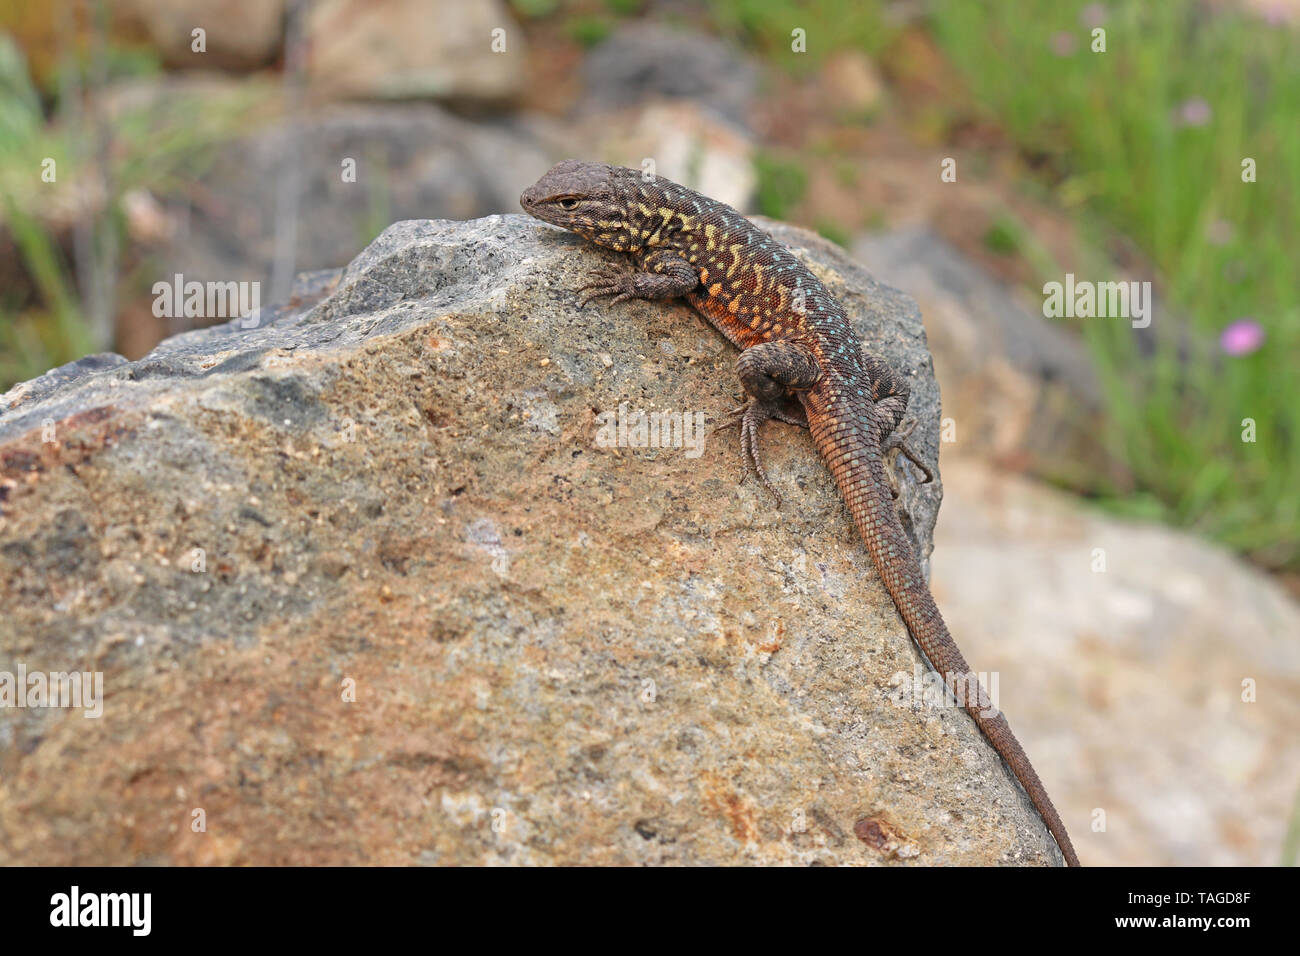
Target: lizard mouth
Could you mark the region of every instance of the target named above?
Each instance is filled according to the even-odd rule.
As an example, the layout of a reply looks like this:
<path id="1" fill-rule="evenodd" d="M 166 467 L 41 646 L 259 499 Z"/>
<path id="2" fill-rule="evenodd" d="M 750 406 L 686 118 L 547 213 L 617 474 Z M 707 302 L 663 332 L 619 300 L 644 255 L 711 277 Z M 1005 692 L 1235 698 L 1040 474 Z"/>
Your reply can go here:
<path id="1" fill-rule="evenodd" d="M 519 200 L 520 205 L 524 212 L 537 219 L 554 224 L 559 224 L 555 219 L 553 211 L 544 200 L 545 196 L 534 187 L 530 187 L 521 193 Z"/>

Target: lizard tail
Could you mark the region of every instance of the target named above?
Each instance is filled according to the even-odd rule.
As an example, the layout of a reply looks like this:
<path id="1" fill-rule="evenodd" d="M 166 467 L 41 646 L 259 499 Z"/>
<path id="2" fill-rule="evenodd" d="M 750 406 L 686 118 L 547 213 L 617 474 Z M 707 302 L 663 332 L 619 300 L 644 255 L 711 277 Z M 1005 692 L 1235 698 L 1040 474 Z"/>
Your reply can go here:
<path id="1" fill-rule="evenodd" d="M 1043 785 L 1004 716 L 995 707 L 976 674 L 972 672 L 949 633 L 899 519 L 887 483 L 878 430 L 860 423 L 876 421 L 873 406 L 865 403 L 862 409 L 818 409 L 809 416 L 812 437 L 833 475 L 876 568 L 917 645 L 1021 783 L 1060 848 L 1068 866 L 1080 865 L 1069 836 Z"/>

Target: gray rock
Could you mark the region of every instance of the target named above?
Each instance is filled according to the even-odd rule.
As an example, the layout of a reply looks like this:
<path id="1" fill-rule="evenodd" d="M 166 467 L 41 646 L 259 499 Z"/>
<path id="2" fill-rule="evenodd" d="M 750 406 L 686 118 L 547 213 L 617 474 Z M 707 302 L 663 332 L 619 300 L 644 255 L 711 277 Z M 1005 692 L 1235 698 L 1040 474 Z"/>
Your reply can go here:
<path id="1" fill-rule="evenodd" d="M 521 216 L 395 223 L 336 277 L 305 277 L 301 305 L 268 310 L 261 328 L 224 325 L 170 338 L 142 362 L 75 368 L 0 397 L 0 670 L 102 672 L 105 696 L 98 720 L 67 709 L 18 708 L 0 724 L 0 863 L 827 863 L 1059 863 L 1059 853 L 1021 790 L 962 710 L 928 704 L 911 683 L 924 668 L 804 431 L 774 426 L 762 436 L 769 467 L 787 502 L 780 512 L 753 480 L 742 485 L 734 435 L 718 436 L 696 457 L 682 442 L 608 448 L 598 440 L 603 413 L 701 414 L 714 421 L 738 399 L 733 350 L 686 306 L 638 302 L 577 308 L 574 290 L 608 254 Z M 811 233 L 769 223 L 841 297 L 860 332 L 911 379 L 923 454 L 935 460 L 938 399 L 916 306 Z M 909 484 L 906 501 L 923 554 L 928 550 L 940 488 Z"/>
<path id="2" fill-rule="evenodd" d="M 748 58 L 717 38 L 685 30 L 674 29 L 647 22 L 633 22 L 622 26 L 587 55 L 582 66 L 585 93 L 581 108 L 599 110 L 629 106 L 654 98 L 687 99 L 706 104 L 726 119 L 746 127 L 757 91 L 758 69 Z"/>
<path id="3" fill-rule="evenodd" d="M 1101 442 L 1103 398 L 1084 344 L 1065 330 L 1018 304 L 1013 292 L 926 227 L 861 236 L 853 243 L 853 257 L 916 297 L 924 312 L 932 351 L 945 398 L 945 413 L 955 424 L 955 441 L 944 450 L 979 456 L 1087 487 L 1115 466 Z"/>
<path id="4" fill-rule="evenodd" d="M 293 269 L 300 271 L 341 267 L 380 227 L 375 224 L 416 217 L 462 219 L 516 209 L 518 193 L 556 158 L 523 127 L 507 121 L 468 122 L 430 104 L 394 104 L 368 107 L 333 107 L 292 122 L 284 120 L 259 128 L 219 151 L 201 181 L 200 196 L 180 236 L 159 252 L 163 278 L 178 273 L 193 281 L 262 281 L 268 297 L 276 248 L 277 195 L 296 183 L 299 198 Z M 356 181 L 344 181 L 343 160 L 355 161 Z"/>

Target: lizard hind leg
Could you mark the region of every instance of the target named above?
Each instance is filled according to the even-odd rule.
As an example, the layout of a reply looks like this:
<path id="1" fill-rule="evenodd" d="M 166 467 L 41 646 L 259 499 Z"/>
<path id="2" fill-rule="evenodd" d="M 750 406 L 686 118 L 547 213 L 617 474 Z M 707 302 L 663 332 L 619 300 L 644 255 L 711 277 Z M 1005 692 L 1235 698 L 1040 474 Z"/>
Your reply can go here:
<path id="1" fill-rule="evenodd" d="M 773 486 L 763 465 L 759 449 L 759 425 L 770 419 L 807 428 L 809 424 L 801 406 L 791 400 L 791 391 L 811 388 L 822 377 L 821 369 L 810 350 L 795 343 L 783 341 L 770 341 L 758 344 L 742 352 L 737 364 L 737 372 L 743 388 L 752 397 L 748 403 L 733 411 L 720 428 L 739 422 L 741 437 L 741 452 L 747 477 L 750 467 L 781 506 L 781 498 Z"/>
<path id="2" fill-rule="evenodd" d="M 887 461 L 886 474 L 889 480 L 891 493 L 894 498 L 898 498 L 900 491 L 897 471 L 898 465 L 897 461 L 900 456 L 905 457 L 923 473 L 922 483 L 928 483 L 934 480 L 933 470 L 926 464 L 911 446 L 908 440 L 917 423 L 915 419 L 910 419 L 903 422 L 882 441 L 881 446 Z"/>
<path id="3" fill-rule="evenodd" d="M 887 461 L 886 474 L 892 495 L 896 500 L 901 492 L 897 472 L 897 458 L 901 455 L 911 461 L 923 474 L 923 482 L 931 482 L 934 478 L 933 471 L 910 445 L 908 440 L 916 425 L 916 419 L 903 420 L 909 397 L 909 390 L 905 379 L 880 358 L 868 353 L 863 355 L 863 362 L 871 384 L 873 402 L 882 415 L 882 431 L 878 435 L 878 441 Z"/>

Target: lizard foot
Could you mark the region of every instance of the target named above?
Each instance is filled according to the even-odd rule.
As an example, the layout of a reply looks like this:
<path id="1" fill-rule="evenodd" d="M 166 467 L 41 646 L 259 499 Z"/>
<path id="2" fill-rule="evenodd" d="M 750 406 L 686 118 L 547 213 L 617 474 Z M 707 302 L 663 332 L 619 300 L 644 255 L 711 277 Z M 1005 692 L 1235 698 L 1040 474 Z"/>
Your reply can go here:
<path id="1" fill-rule="evenodd" d="M 614 266 L 603 266 L 594 272 L 591 281 L 575 290 L 579 293 L 579 307 L 583 308 L 591 300 L 606 296 L 614 296 L 610 303 L 613 304 L 633 298 L 635 294 L 633 287 L 631 274 Z"/>
<path id="2" fill-rule="evenodd" d="M 900 493 L 899 480 L 896 472 L 898 456 L 902 455 L 912 462 L 924 475 L 923 484 L 934 480 L 933 472 L 929 467 L 909 445 L 908 440 L 917 424 L 916 419 L 910 419 L 900 424 L 886 439 L 881 446 L 886 458 L 887 466 L 885 470 L 889 482 L 891 494 L 896 500 Z"/>
<path id="3" fill-rule="evenodd" d="M 788 412 L 778 406 L 766 405 L 768 412 L 767 418 L 808 429 L 809 426 L 806 415 L 802 413 L 802 408 L 796 404 L 796 413 Z M 751 402 L 741 405 L 727 413 L 726 418 L 712 431 L 716 433 L 734 426 L 741 421 L 750 408 L 757 400 L 751 400 Z"/>
<path id="4" fill-rule="evenodd" d="M 781 507 L 783 500 L 772 484 L 762 463 L 758 442 L 759 426 L 770 419 L 808 428 L 807 417 L 799 417 L 784 410 L 780 406 L 753 399 L 749 402 L 731 411 L 724 422 L 713 430 L 716 432 L 739 423 L 741 436 L 741 450 L 744 469 L 739 483 L 746 481 L 751 468 L 775 499 L 777 508 Z"/>

